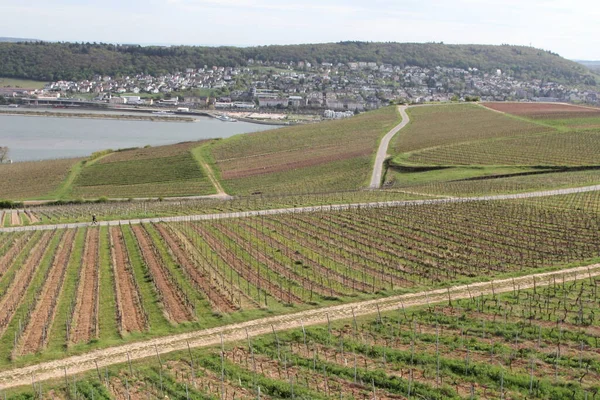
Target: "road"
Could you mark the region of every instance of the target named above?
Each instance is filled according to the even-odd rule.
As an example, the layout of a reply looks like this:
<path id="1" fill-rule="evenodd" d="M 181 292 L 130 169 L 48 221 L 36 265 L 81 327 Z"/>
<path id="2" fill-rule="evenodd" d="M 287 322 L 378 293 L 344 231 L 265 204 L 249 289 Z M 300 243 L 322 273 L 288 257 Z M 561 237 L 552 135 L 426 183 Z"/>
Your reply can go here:
<path id="1" fill-rule="evenodd" d="M 231 342 L 245 340 L 247 335 L 253 337 L 279 331 L 326 323 L 328 319 L 332 321 L 372 314 L 379 312 L 391 311 L 406 307 L 411 307 L 444 302 L 483 295 L 493 295 L 516 290 L 553 284 L 557 280 L 568 282 L 580 278 L 590 278 L 600 275 L 600 264 L 593 265 L 488 282 L 483 282 L 390 297 L 311 310 L 281 316 L 262 318 L 256 320 L 159 338 L 130 344 L 92 351 L 88 353 L 26 367 L 16 368 L 0 372 L 0 390 L 29 384 L 33 382 L 59 378 L 119 363 L 125 363 L 129 359 L 134 360 L 186 349 L 188 345 L 194 348 L 214 346 L 222 341 Z"/>
<path id="2" fill-rule="evenodd" d="M 372 189 L 376 189 L 380 188 L 383 174 L 383 165 L 386 158 L 390 142 L 394 135 L 407 125 L 410 120 L 406 112 L 406 106 L 399 106 L 398 110 L 402 118 L 402 122 L 385 135 L 381 141 L 379 146 L 369 187 Z"/>
<path id="3" fill-rule="evenodd" d="M 495 195 L 478 197 L 448 198 L 378 202 L 315 206 L 272 209 L 252 211 L 209 214 L 135 219 L 130 219 L 107 221 L 99 221 L 98 226 L 111 226 L 115 225 L 165 222 L 180 222 L 225 219 L 267 215 L 274 215 L 305 212 L 319 212 L 340 211 L 352 209 L 389 207 L 415 205 L 439 204 L 461 202 L 502 200 L 523 199 L 552 196 L 596 191 L 600 191 L 600 185 L 582 187 L 513 194 Z M 75 228 L 89 226 L 88 222 L 76 223 L 45 225 L 37 225 L 0 228 L 0 233 L 39 230 L 51 230 L 65 228 Z"/>

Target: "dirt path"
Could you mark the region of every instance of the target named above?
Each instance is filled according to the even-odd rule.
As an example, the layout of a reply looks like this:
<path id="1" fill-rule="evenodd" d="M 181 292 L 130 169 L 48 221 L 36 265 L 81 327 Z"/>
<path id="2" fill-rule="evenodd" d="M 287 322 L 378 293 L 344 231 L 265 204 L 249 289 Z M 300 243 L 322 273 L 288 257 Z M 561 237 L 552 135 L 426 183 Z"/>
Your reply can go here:
<path id="1" fill-rule="evenodd" d="M 228 197 L 227 193 L 224 190 L 220 183 L 216 178 L 212 169 L 204 160 L 200 161 L 202 167 L 206 173 L 209 179 L 215 188 L 217 192 L 217 196 L 224 197 Z"/>
<path id="2" fill-rule="evenodd" d="M 242 218 L 251 216 L 274 215 L 305 212 L 316 212 L 339 211 L 354 209 L 392 207 L 408 205 L 424 205 L 476 201 L 485 201 L 506 200 L 535 198 L 589 192 L 600 191 L 600 185 L 594 185 L 581 187 L 540 191 L 524 193 L 495 195 L 477 197 L 445 198 L 414 200 L 405 200 L 378 202 L 344 204 L 330 205 L 297 207 L 273 209 L 210 214 L 189 215 L 168 217 L 103 221 L 99 222 L 98 226 L 136 225 L 142 223 L 173 222 L 182 222 L 208 220 L 236 218 Z M 66 228 L 88 227 L 90 223 L 69 223 L 67 224 L 40 225 L 0 228 L 0 233 L 37 230 L 52 230 Z"/>
<path id="3" fill-rule="evenodd" d="M 133 232 L 139 244 L 141 254 L 150 273 L 160 299 L 164 307 L 163 311 L 167 319 L 175 323 L 179 323 L 194 320 L 193 312 L 184 301 L 178 288 L 169 275 L 168 271 L 164 265 L 160 256 L 155 249 L 151 239 L 142 225 L 132 226 Z"/>
<path id="4" fill-rule="evenodd" d="M 374 189 L 379 189 L 381 186 L 383 171 L 383 166 L 384 162 L 387 157 L 387 153 L 389 146 L 389 144 L 394 135 L 407 125 L 410 120 L 406 112 L 406 106 L 399 106 L 398 110 L 402 118 L 401 123 L 396 126 L 382 138 L 377 153 L 369 188 Z"/>
<path id="5" fill-rule="evenodd" d="M 74 322 L 71 339 L 74 343 L 83 342 L 87 342 L 92 338 L 97 336 L 98 317 L 99 281 L 99 229 L 90 228 L 86 233 L 85 246 L 81 269 L 76 305 L 73 314 L 74 318 Z"/>
<path id="6" fill-rule="evenodd" d="M 18 226 L 22 225 L 20 216 L 18 211 L 13 211 L 11 214 L 11 222 L 10 222 L 12 226 Z"/>
<path id="7" fill-rule="evenodd" d="M 111 249 L 111 258 L 115 281 L 115 290 L 117 306 L 117 319 L 121 333 L 125 332 L 142 331 L 146 329 L 146 323 L 147 319 L 141 307 L 141 301 L 139 291 L 135 283 L 131 266 L 120 227 L 112 227 L 109 234 Z"/>
<path id="8" fill-rule="evenodd" d="M 114 364 L 127 362 L 128 355 L 134 360 L 161 354 L 187 349 L 188 342 L 191 347 L 204 347 L 218 345 L 221 339 L 228 342 L 246 340 L 246 334 L 252 337 L 271 333 L 272 329 L 276 331 L 295 329 L 299 327 L 326 323 L 328 318 L 332 320 L 349 319 L 354 315 L 359 316 L 394 310 L 404 307 L 409 307 L 437 303 L 483 295 L 498 294 L 520 289 L 545 286 L 553 284 L 555 278 L 566 282 L 600 275 L 600 264 L 529 275 L 517 278 L 478 283 L 397 296 L 305 311 L 287 315 L 264 318 L 252 321 L 165 337 L 94 351 L 81 355 L 68 357 L 60 360 L 0 372 L 0 389 L 26 385 L 30 385 L 32 380 L 41 381 L 92 370 Z"/>
<path id="9" fill-rule="evenodd" d="M 53 324 L 59 295 L 62 289 L 66 272 L 70 259 L 74 245 L 76 230 L 71 230 L 63 235 L 60 245 L 50 269 L 45 283 L 40 294 L 36 305 L 23 334 L 21 342 L 21 346 L 17 347 L 14 352 L 18 355 L 34 353 L 41 349 L 46 345 L 48 334 Z"/>

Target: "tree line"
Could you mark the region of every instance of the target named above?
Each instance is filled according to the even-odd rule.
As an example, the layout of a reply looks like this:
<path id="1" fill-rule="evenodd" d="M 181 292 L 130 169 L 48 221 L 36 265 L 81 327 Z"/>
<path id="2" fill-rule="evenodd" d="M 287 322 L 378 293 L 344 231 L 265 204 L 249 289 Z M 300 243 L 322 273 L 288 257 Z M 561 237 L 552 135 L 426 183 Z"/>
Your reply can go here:
<path id="1" fill-rule="evenodd" d="M 583 65 L 565 59 L 551 52 L 525 46 L 459 45 L 446 45 L 442 43 L 377 43 L 352 41 L 339 43 L 261 46 L 244 48 L 230 47 L 174 46 L 169 47 L 107 44 L 103 43 L 62 43 L 40 42 L 0 43 L 0 76 L 51 81 L 60 80 L 79 80 L 92 78 L 95 74 L 117 76 L 131 75 L 139 73 L 157 75 L 206 66 L 246 66 L 249 59 L 265 62 L 280 62 L 284 63 L 304 61 L 314 63 L 330 62 L 335 64 L 357 61 L 373 62 L 404 66 L 466 68 L 473 67 L 488 72 L 495 72 L 497 68 L 518 79 L 543 79 L 572 84 L 595 85 L 598 77 Z"/>

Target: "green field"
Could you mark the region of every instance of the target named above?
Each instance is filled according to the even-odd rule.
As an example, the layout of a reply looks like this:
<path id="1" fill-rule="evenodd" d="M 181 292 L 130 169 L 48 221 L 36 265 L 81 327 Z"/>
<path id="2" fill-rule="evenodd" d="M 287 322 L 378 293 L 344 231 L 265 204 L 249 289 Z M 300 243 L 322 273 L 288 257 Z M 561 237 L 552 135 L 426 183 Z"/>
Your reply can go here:
<path id="1" fill-rule="evenodd" d="M 102 157 L 95 162 L 85 166 L 73 184 L 72 196 L 85 198 L 110 197 L 144 197 L 204 195 L 216 193 L 215 189 L 210 181 L 190 151 L 196 147 L 201 146 L 203 142 L 190 142 L 181 144 L 115 152 Z"/>
<path id="2" fill-rule="evenodd" d="M 8 78 L 0 77 L 0 87 L 20 88 L 25 89 L 43 89 L 47 82 L 28 80 L 12 78 Z"/>

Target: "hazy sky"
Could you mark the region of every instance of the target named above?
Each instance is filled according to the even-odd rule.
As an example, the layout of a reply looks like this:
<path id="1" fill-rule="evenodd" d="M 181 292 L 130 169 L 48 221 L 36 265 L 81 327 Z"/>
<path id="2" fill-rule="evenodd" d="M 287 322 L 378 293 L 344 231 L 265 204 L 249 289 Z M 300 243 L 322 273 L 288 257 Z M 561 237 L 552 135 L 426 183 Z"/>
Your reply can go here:
<path id="1" fill-rule="evenodd" d="M 0 0 L 0 36 L 36 38 L 55 41 L 77 41 L 156 44 L 250 45 L 333 42 L 342 40 L 465 43 L 500 44 L 504 43 L 528 45 L 550 50 L 570 59 L 600 59 L 600 0 L 320 0 L 105 0 L 101 1 L 83 0 Z"/>

